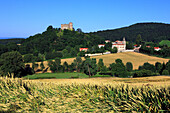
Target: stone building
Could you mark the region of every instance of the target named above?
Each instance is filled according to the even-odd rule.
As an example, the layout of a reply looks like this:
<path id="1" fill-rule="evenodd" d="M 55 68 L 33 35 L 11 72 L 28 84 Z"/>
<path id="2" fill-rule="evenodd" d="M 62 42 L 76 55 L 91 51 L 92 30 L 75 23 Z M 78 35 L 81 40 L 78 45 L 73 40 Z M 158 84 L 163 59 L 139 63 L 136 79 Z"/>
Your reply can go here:
<path id="1" fill-rule="evenodd" d="M 68 24 L 61 24 L 61 28 L 62 30 L 66 29 L 73 30 L 73 23 L 71 22 Z"/>

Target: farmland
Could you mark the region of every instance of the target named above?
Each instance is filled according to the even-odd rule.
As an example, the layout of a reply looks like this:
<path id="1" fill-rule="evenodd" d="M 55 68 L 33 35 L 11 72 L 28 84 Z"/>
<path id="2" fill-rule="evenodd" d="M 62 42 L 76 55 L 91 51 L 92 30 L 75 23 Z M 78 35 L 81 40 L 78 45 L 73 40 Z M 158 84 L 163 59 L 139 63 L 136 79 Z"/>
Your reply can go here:
<path id="1" fill-rule="evenodd" d="M 159 62 L 161 63 L 166 62 L 164 63 L 168 62 L 169 59 L 159 58 L 160 57 L 149 56 L 144 54 L 133 52 L 124 52 L 124 53 L 108 54 L 109 55 L 96 56 L 90 57 L 92 58 L 96 58 L 97 62 L 101 57 L 103 60 L 105 65 L 108 66 L 112 63 L 115 62 L 116 59 L 121 59 L 125 65 L 126 62 L 132 62 L 133 66 L 133 69 L 138 69 L 139 66 L 144 64 L 146 62 L 153 64 L 157 63 L 155 62 Z M 74 60 L 76 58 L 68 58 L 66 59 L 61 59 L 61 63 L 62 65 L 65 61 L 69 64 L 71 64 Z M 45 68 L 46 66 L 47 68 L 47 63 L 48 65 L 47 61 L 44 61 Z M 40 62 L 37 63 L 40 64 Z M 83 57 L 82 59 L 84 59 Z"/>
<path id="2" fill-rule="evenodd" d="M 170 77 L 166 76 L 155 76 L 157 77 L 135 78 L 103 78 L 69 79 L 47 79 L 29 80 L 25 80 L 17 78 L 16 79 L 10 78 L 0 78 L 0 112 L 170 112 L 170 102 Z"/>

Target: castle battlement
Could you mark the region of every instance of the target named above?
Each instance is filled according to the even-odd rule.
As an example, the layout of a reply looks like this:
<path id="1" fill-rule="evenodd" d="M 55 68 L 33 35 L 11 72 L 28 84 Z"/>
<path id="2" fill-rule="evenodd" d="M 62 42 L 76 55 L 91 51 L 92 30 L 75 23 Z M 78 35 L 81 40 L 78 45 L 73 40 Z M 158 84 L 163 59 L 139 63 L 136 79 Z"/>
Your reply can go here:
<path id="1" fill-rule="evenodd" d="M 66 29 L 73 30 L 73 23 L 71 22 L 68 24 L 61 24 L 61 28 L 62 30 Z"/>

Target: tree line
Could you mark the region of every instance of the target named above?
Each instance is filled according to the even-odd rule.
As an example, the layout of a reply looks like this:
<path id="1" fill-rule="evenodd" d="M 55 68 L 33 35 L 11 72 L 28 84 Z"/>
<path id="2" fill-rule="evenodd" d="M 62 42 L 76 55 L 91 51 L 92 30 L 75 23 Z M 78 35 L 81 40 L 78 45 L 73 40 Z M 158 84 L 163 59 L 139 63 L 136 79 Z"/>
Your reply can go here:
<path id="1" fill-rule="evenodd" d="M 170 73 L 170 59 L 166 64 L 164 63 L 156 62 L 155 65 L 151 64 L 147 62 L 145 63 L 136 70 L 133 70 L 133 65 L 130 61 L 125 64 L 123 63 L 121 59 L 116 59 L 115 62 L 109 65 L 111 66 L 107 67 L 104 64 L 103 59 L 99 59 L 98 64 L 95 58 L 85 57 L 85 61 L 79 56 L 77 56 L 75 60 L 70 64 L 66 63 L 65 61 L 62 65 L 61 63 L 61 59 L 59 58 L 55 58 L 55 60 L 49 60 L 48 63 L 48 67 L 45 68 L 43 61 L 40 64 L 40 69 L 38 68 L 39 66 L 38 64 L 34 62 L 32 63 L 32 67 L 28 64 L 24 64 L 22 55 L 19 52 L 15 51 L 11 51 L 13 52 L 8 52 L 1 55 L 0 60 L 0 72 L 1 76 L 17 77 L 21 77 L 29 74 L 29 75 L 33 74 L 38 71 L 47 72 L 48 68 L 50 69 L 52 73 L 63 72 L 61 73 L 68 72 L 75 72 L 84 73 L 90 77 L 94 76 L 95 75 L 99 72 L 101 74 L 106 75 L 110 74 L 108 75 L 119 77 L 141 77 L 159 75 L 169 75 Z"/>

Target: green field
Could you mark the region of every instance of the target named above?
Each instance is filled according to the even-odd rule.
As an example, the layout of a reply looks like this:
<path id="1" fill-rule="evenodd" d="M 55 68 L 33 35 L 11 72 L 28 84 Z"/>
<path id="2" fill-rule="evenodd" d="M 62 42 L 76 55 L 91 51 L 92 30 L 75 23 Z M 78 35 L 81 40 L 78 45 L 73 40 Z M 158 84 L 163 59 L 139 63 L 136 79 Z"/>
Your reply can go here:
<path id="1" fill-rule="evenodd" d="M 170 47 L 170 41 L 168 40 L 162 40 L 159 44 L 163 46 L 164 45 L 168 45 L 166 46 Z"/>
<path id="2" fill-rule="evenodd" d="M 89 76 L 83 73 L 79 73 L 75 72 L 71 73 L 68 72 L 64 73 L 43 73 L 31 75 L 29 75 L 22 78 L 29 79 L 62 79 L 77 78 L 88 78 Z M 99 73 L 94 76 L 92 76 L 92 78 L 95 77 L 110 77 L 110 75 L 99 75 Z"/>

